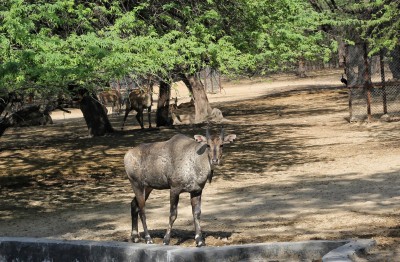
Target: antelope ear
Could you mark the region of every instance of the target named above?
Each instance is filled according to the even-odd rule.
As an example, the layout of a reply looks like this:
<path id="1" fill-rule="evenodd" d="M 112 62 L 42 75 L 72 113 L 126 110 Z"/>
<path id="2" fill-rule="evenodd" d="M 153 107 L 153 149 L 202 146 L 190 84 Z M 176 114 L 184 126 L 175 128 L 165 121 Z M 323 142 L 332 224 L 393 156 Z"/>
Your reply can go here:
<path id="1" fill-rule="evenodd" d="M 205 137 L 201 135 L 194 135 L 194 138 L 196 142 L 207 142 L 207 141 L 206 137 Z"/>
<path id="2" fill-rule="evenodd" d="M 234 139 L 236 139 L 236 135 L 235 134 L 231 134 L 226 136 L 225 135 L 223 143 L 226 144 L 233 142 Z"/>

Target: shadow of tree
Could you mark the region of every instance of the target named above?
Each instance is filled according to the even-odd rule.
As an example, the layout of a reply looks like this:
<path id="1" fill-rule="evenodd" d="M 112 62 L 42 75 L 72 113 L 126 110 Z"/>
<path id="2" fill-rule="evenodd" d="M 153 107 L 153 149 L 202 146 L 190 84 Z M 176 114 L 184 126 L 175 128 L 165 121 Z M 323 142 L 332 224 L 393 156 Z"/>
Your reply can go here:
<path id="1" fill-rule="evenodd" d="M 400 181 L 400 170 L 392 172 L 372 174 L 361 179 L 350 173 L 340 174 L 330 177 L 304 176 L 297 176 L 284 183 L 270 183 L 243 185 L 233 188 L 229 191 L 219 192 L 208 204 L 207 217 L 218 217 L 218 222 L 228 227 L 237 228 L 242 233 L 244 228 L 251 231 L 272 228 L 268 234 L 273 239 L 274 235 L 288 235 L 286 241 L 293 241 L 298 235 L 311 236 L 329 233 L 331 239 L 342 239 L 358 237 L 363 238 L 374 238 L 384 236 L 395 238 L 400 237 L 399 223 L 388 228 L 388 225 L 376 222 L 389 217 L 398 222 L 398 202 L 400 195 L 397 189 Z M 358 216 L 366 219 L 361 225 L 353 222 L 352 218 Z M 340 229 L 333 233 L 330 223 L 336 223 Z M 283 232 L 275 230 L 282 227 L 287 229 Z M 308 226 L 298 226 L 303 223 L 308 223 Z M 322 228 L 325 223 L 326 229 Z"/>
<path id="2" fill-rule="evenodd" d="M 313 223 L 327 224 L 318 214 L 328 214 L 328 218 L 339 221 L 343 228 L 326 232 L 330 238 L 371 237 L 381 234 L 391 237 L 399 237 L 399 226 L 371 226 L 374 221 L 368 221 L 354 229 L 350 223 L 348 229 L 341 224 L 346 224 L 346 216 L 372 216 L 376 219 L 398 215 L 396 204 L 400 198 L 397 186 L 400 181 L 399 171 L 376 173 L 360 177 L 358 173 L 348 172 L 325 177 L 314 173 L 300 173 L 281 180 L 279 175 L 291 168 L 314 163 L 323 163 L 332 161 L 324 155 L 306 153 L 317 147 L 324 147 L 308 142 L 316 139 L 310 134 L 298 131 L 312 128 L 316 124 L 309 121 L 295 121 L 299 118 L 338 114 L 346 111 L 347 96 L 340 90 L 328 88 L 318 89 L 307 88 L 244 101 L 212 104 L 224 112 L 225 117 L 233 121 L 224 124 L 225 132 L 237 134 L 237 141 L 224 148 L 224 165 L 217 170 L 214 182 L 218 184 L 212 197 L 206 187 L 203 208 L 203 221 L 206 235 L 217 239 L 231 238 L 229 244 L 273 240 L 277 238 L 289 241 L 300 235 L 316 237 L 318 229 L 313 228 Z M 63 235 L 67 237 L 86 236 L 88 231 L 98 233 L 93 238 L 126 241 L 129 233 L 129 204 L 133 194 L 124 172 L 123 157 L 128 148 L 142 143 L 166 140 L 179 132 L 191 137 L 195 134 L 204 134 L 205 130 L 201 125 L 181 126 L 171 129 L 152 129 L 140 130 L 134 122 L 127 123 L 127 128 L 105 137 L 87 138 L 85 121 L 75 119 L 44 127 L 12 129 L 1 138 L 0 153 L 0 185 L 2 193 L 0 197 L 0 235 L 43 236 Z M 176 244 L 181 245 L 193 239 L 193 232 L 189 230 L 176 228 L 172 236 Z M 49 233 L 41 234 L 33 230 L 41 225 L 38 221 L 60 215 L 64 225 L 50 219 L 47 226 L 54 230 Z M 399 132 L 392 132 L 397 126 L 379 132 L 385 135 L 378 139 L 384 143 L 398 143 Z M 168 193 L 152 194 L 151 207 L 157 210 L 166 206 L 160 199 L 168 199 Z M 151 230 L 152 235 L 161 241 L 165 231 L 161 227 Z M 303 104 L 301 99 L 295 103 L 289 103 L 285 100 L 296 95 L 311 100 Z M 123 116 L 114 116 L 110 119 L 116 129 Z M 256 232 L 246 238 L 234 238 L 238 233 Z M 251 183 L 253 177 L 266 179 L 264 183 Z M 25 222 L 18 225 L 12 223 L 18 220 Z M 311 223 L 300 227 L 302 223 Z M 214 129 L 219 132 L 219 126 Z"/>

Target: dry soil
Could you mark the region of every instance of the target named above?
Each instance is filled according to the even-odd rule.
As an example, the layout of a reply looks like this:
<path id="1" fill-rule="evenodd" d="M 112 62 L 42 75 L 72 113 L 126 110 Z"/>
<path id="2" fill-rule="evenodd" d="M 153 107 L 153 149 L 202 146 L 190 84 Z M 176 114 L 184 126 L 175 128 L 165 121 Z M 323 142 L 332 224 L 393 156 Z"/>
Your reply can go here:
<path id="1" fill-rule="evenodd" d="M 399 122 L 383 122 L 379 121 L 348 123 L 348 96 L 346 88 L 340 85 L 341 71 L 318 71 L 302 79 L 289 75 L 280 75 L 254 79 L 224 81 L 222 89 L 216 94 L 208 94 L 212 107 L 218 107 L 230 121 L 224 125 L 226 133 L 235 133 L 238 139 L 224 149 L 224 165 L 217 170 L 211 184 L 207 184 L 204 190 L 202 208 L 202 225 L 207 245 L 214 246 L 266 242 L 329 239 L 370 238 L 377 240 L 377 246 L 364 258 L 369 261 L 399 261 L 400 257 L 400 133 Z M 47 126 L 9 129 L 0 139 L 0 236 L 20 236 L 113 241 L 128 241 L 130 230 L 130 204 L 133 194 L 123 169 L 123 156 L 128 148 L 143 142 L 166 140 L 179 132 L 189 136 L 205 132 L 201 126 L 180 126 L 175 129 L 147 129 L 141 132 L 134 117 L 130 115 L 126 130 L 104 137 L 89 138 L 79 111 L 74 110 L 73 115 L 53 112 L 55 124 Z M 160 243 L 168 223 L 169 201 L 168 191 L 153 191 L 147 203 L 148 226 L 156 243 Z M 181 194 L 178 219 L 174 222 L 172 245 L 195 246 L 189 194 Z M 186 91 L 179 83 L 173 93 L 183 102 L 189 98 Z M 113 125 L 118 131 L 123 116 L 110 116 Z"/>

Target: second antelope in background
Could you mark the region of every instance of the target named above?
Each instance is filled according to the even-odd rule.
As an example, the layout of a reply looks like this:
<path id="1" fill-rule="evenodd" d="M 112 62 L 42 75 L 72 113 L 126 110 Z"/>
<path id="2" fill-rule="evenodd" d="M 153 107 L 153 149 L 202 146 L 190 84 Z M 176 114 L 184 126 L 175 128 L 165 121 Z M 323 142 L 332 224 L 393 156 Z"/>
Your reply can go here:
<path id="1" fill-rule="evenodd" d="M 112 106 L 112 113 L 117 113 L 118 115 L 121 113 L 122 109 L 122 97 L 119 91 L 112 89 L 113 90 L 108 90 L 100 92 L 98 95 L 100 103 L 104 106 L 106 106 L 109 104 L 113 105 Z"/>
<path id="2" fill-rule="evenodd" d="M 128 99 L 126 105 L 125 115 L 123 121 L 121 129 L 125 128 L 124 127 L 125 122 L 130 112 L 130 111 L 134 110 L 137 112 L 136 117 L 137 120 L 142 129 L 144 129 L 143 117 L 143 113 L 144 109 L 147 109 L 148 114 L 149 128 L 151 128 L 151 107 L 153 102 L 152 95 L 152 86 L 150 85 L 138 89 L 134 89 L 131 93 L 130 91 Z"/>

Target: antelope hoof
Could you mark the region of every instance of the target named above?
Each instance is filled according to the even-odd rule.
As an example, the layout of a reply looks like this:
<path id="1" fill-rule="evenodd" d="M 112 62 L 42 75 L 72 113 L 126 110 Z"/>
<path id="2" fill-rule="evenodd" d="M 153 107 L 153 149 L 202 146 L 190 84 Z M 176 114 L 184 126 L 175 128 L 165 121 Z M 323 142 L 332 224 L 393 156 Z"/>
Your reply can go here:
<path id="1" fill-rule="evenodd" d="M 146 244 L 153 244 L 153 241 L 151 237 L 150 236 L 146 236 L 145 238 Z"/>
<path id="2" fill-rule="evenodd" d="M 196 236 L 195 241 L 196 239 L 196 247 L 199 247 L 206 246 L 205 242 L 202 236 Z"/>
<path id="3" fill-rule="evenodd" d="M 134 243 L 136 243 L 140 242 L 140 237 L 137 235 L 132 235 L 130 241 Z"/>
<path id="4" fill-rule="evenodd" d="M 201 247 L 206 246 L 205 242 L 203 241 L 205 240 L 199 240 L 201 241 L 196 241 L 196 247 Z"/>
<path id="5" fill-rule="evenodd" d="M 166 235 L 163 240 L 163 244 L 165 245 L 169 245 L 170 243 L 170 237 Z"/>

